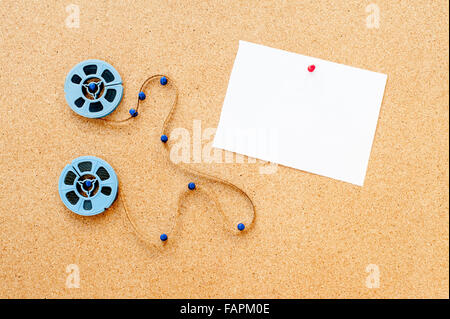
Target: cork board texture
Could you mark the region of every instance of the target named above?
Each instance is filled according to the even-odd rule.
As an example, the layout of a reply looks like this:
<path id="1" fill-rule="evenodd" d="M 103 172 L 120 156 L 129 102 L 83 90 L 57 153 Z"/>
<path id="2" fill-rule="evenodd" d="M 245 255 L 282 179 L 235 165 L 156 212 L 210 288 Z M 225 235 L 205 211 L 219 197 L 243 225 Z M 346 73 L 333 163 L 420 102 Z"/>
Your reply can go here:
<path id="1" fill-rule="evenodd" d="M 0 297 L 7 298 L 444 298 L 449 298 L 449 156 L 448 1 L 240 1 L 0 1 L 0 133 Z M 170 127 L 187 129 L 193 149 L 197 134 L 217 126 L 239 39 L 387 74 L 388 79 L 364 187 L 357 186 L 282 166 L 267 175 L 266 164 L 246 159 L 229 163 L 190 163 L 191 167 L 234 182 L 252 197 L 258 210 L 254 226 L 247 233 L 236 236 L 234 223 L 249 217 L 249 206 L 240 195 L 220 185 L 208 184 L 217 194 L 230 226 L 207 197 L 199 194 L 185 197 L 176 233 L 162 250 L 153 249 L 137 238 L 118 199 L 106 213 L 93 217 L 80 217 L 66 209 L 58 196 L 58 181 L 61 170 L 77 156 L 92 155 L 106 160 L 117 173 L 130 210 L 142 229 L 158 243 L 160 234 L 174 222 L 178 195 L 194 177 L 174 169 L 159 141 L 160 128 L 173 96 L 155 86 L 142 106 L 139 117 L 118 128 L 78 116 L 68 106 L 64 97 L 64 78 L 73 66 L 86 59 L 96 58 L 112 64 L 124 79 L 124 100 L 110 117 L 116 119 L 126 117 L 143 81 L 152 74 L 165 73 L 175 80 L 180 90 L 179 106 Z M 201 147 L 211 142 L 212 137 L 203 140 Z"/>

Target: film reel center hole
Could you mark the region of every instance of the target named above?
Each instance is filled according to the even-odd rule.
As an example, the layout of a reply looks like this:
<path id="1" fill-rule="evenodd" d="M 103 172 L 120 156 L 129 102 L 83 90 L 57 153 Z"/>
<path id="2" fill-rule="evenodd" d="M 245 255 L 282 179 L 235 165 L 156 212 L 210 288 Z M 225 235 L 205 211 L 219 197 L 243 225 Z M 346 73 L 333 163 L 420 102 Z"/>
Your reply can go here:
<path id="1" fill-rule="evenodd" d="M 87 197 L 92 197 L 98 192 L 99 188 L 99 182 L 98 178 L 93 175 L 89 174 L 85 174 L 79 178 L 77 183 L 76 186 L 78 193 L 84 197 L 89 198 Z"/>
<path id="2" fill-rule="evenodd" d="M 83 84 L 82 87 L 82 92 L 85 97 L 90 100 L 95 100 L 101 97 L 104 93 L 105 87 L 104 82 L 99 78 L 95 77 L 87 79 Z"/>

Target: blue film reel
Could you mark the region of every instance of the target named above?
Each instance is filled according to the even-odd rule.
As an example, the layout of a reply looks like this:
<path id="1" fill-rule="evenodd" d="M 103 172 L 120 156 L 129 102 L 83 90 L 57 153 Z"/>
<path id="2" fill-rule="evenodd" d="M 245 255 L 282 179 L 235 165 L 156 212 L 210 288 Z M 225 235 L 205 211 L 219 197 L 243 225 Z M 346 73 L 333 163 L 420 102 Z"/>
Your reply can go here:
<path id="1" fill-rule="evenodd" d="M 79 215 L 88 216 L 96 215 L 103 212 L 106 209 L 110 207 L 117 197 L 118 189 L 118 179 L 116 174 L 111 166 L 103 160 L 93 156 L 82 156 L 72 161 L 72 163 L 66 166 L 62 172 L 59 179 L 59 192 L 61 199 L 67 208 Z"/>
<path id="2" fill-rule="evenodd" d="M 66 100 L 73 111 L 82 116 L 89 118 L 100 118 L 108 115 L 114 111 L 120 103 L 123 95 L 123 91 L 122 80 L 118 72 L 109 64 L 100 60 L 91 59 L 77 64 L 69 73 L 66 78 L 64 88 Z"/>

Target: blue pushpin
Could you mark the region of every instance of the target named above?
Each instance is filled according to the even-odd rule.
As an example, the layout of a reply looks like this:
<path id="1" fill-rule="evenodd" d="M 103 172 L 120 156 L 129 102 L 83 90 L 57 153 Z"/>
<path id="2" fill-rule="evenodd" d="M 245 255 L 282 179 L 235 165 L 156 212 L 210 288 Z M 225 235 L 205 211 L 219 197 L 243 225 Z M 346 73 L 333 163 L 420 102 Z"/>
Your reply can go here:
<path id="1" fill-rule="evenodd" d="M 164 143 L 166 143 L 168 141 L 168 137 L 166 135 L 162 135 L 161 137 L 161 141 Z"/>
<path id="2" fill-rule="evenodd" d="M 195 183 L 191 182 L 188 184 L 188 188 L 191 190 L 194 190 L 196 187 Z"/>
<path id="3" fill-rule="evenodd" d="M 85 186 L 89 188 L 90 187 L 92 186 L 92 182 L 88 180 L 85 181 Z"/>
<path id="4" fill-rule="evenodd" d="M 144 92 L 139 92 L 139 100 L 143 100 L 147 97 L 146 96 Z"/>
<path id="5" fill-rule="evenodd" d="M 129 110 L 129 112 L 132 117 L 136 117 L 138 114 L 138 112 L 134 109 L 133 108 Z"/>
<path id="6" fill-rule="evenodd" d="M 166 85 L 168 82 L 167 78 L 164 76 L 162 78 L 161 76 L 160 83 L 162 85 Z"/>
<path id="7" fill-rule="evenodd" d="M 163 234 L 160 235 L 160 240 L 164 242 L 168 239 L 168 236 L 167 235 L 163 233 Z"/>
<path id="8" fill-rule="evenodd" d="M 239 223 L 237 226 L 237 227 L 239 231 L 243 231 L 245 229 L 245 225 L 243 223 Z"/>
<path id="9" fill-rule="evenodd" d="M 97 88 L 97 87 L 96 83 L 90 82 L 92 83 L 89 83 L 88 87 L 89 91 L 93 93 L 96 92 Z"/>

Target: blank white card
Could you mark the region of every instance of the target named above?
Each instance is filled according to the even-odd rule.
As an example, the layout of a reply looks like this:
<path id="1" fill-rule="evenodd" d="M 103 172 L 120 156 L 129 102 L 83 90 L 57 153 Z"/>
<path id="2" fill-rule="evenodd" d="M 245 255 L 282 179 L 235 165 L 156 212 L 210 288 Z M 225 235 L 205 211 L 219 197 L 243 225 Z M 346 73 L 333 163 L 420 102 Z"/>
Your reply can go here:
<path id="1" fill-rule="evenodd" d="M 239 48 L 232 71 L 213 145 L 215 147 L 294 168 L 363 186 L 387 78 L 386 75 L 340 64 L 247 42 L 239 41 Z M 316 65 L 313 72 L 308 71 L 308 65 Z"/>

